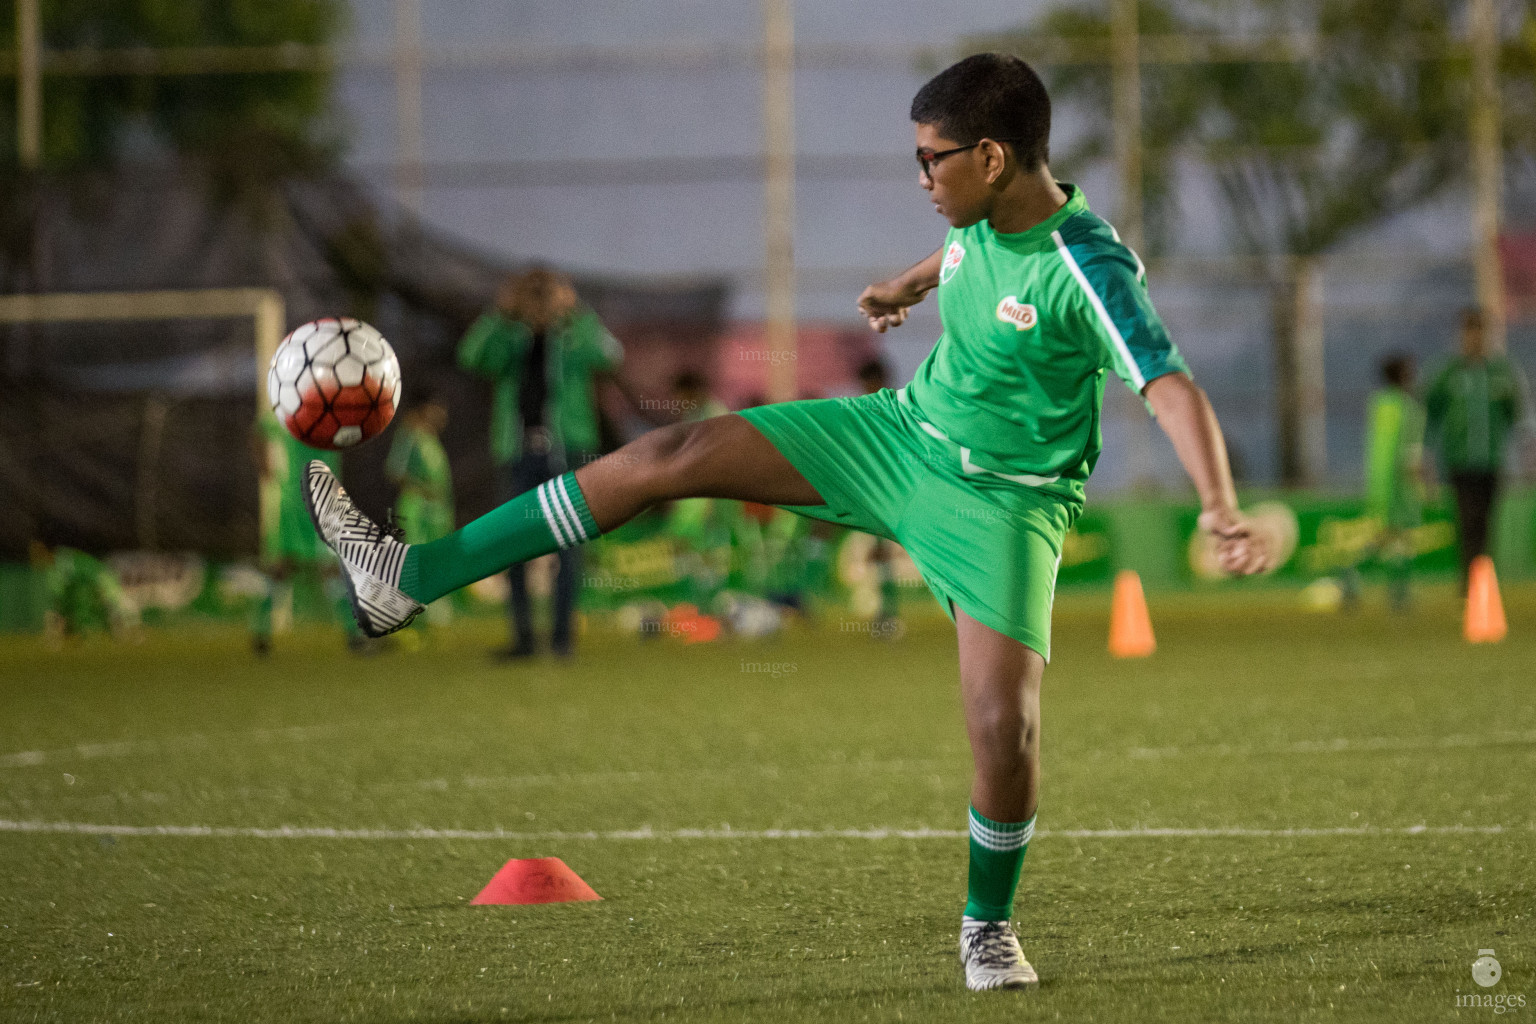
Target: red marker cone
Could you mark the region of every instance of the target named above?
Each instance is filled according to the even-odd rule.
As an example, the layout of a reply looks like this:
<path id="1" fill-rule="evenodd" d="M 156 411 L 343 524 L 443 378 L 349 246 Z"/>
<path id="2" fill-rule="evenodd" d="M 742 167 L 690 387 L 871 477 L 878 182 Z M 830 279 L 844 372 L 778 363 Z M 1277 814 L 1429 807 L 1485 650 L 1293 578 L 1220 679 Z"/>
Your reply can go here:
<path id="1" fill-rule="evenodd" d="M 1467 641 L 1473 643 L 1497 643 L 1507 636 L 1507 624 L 1498 587 L 1494 563 L 1488 555 L 1480 555 L 1474 558 L 1469 571 L 1468 590 L 1464 622 L 1464 634 Z"/>
<path id="2" fill-rule="evenodd" d="M 1138 574 L 1131 570 L 1122 570 L 1117 575 L 1114 586 L 1108 648 L 1112 656 L 1119 658 L 1140 658 L 1150 656 L 1156 650 L 1156 643 L 1143 591 Z"/>
<path id="3" fill-rule="evenodd" d="M 687 620 L 687 627 L 682 634 L 684 644 L 706 643 L 714 641 L 720 636 L 722 627 L 719 619 L 706 615 L 701 614 Z"/>
<path id="4" fill-rule="evenodd" d="M 518 905 L 601 900 L 600 896 L 558 857 L 509 860 L 471 902 L 472 905 Z"/>

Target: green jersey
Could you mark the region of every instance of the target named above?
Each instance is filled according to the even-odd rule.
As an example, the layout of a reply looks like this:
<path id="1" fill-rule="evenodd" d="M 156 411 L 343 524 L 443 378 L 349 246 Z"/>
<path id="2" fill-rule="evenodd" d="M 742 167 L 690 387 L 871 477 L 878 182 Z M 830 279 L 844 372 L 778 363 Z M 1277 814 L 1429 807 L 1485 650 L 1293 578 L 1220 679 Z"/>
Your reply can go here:
<path id="1" fill-rule="evenodd" d="M 305 562 L 318 561 L 325 549 L 314 530 L 303 499 L 301 482 L 303 469 L 309 461 L 319 459 L 339 475 L 340 469 L 340 453 L 311 448 L 293 437 L 273 416 L 264 415 L 259 418 L 259 428 L 265 451 L 265 471 L 260 482 L 261 552 L 263 559 L 270 562 L 290 559 Z"/>
<path id="2" fill-rule="evenodd" d="M 449 461 L 442 443 L 434 433 L 417 427 L 402 425 L 395 437 L 386 462 L 386 475 L 399 486 L 400 491 L 396 512 L 405 530 L 407 543 L 425 543 L 439 538 L 454 530 L 453 492 Z"/>
<path id="3" fill-rule="evenodd" d="M 1420 513 L 1418 470 L 1423 446 L 1424 414 L 1414 397 L 1398 387 L 1386 387 L 1373 394 L 1370 401 L 1366 461 L 1367 508 L 1370 514 L 1381 518 L 1388 527 L 1403 527 L 1417 525 Z"/>
<path id="4" fill-rule="evenodd" d="M 594 453 L 599 446 L 599 432 L 593 380 L 595 374 L 615 370 L 623 360 L 622 347 L 590 310 L 582 309 L 561 321 L 547 333 L 543 421 L 557 448 Z M 492 381 L 495 385 L 491 429 L 491 445 L 494 461 L 502 465 L 523 453 L 522 414 L 519 405 L 523 372 L 535 339 L 527 325 L 493 310 L 480 317 L 461 341 L 458 355 L 460 366 Z"/>
<path id="5" fill-rule="evenodd" d="M 1111 369 L 1138 393 L 1155 377 L 1188 370 L 1150 302 L 1140 259 L 1120 241 L 1113 228 L 1090 211 L 1080 189 L 1062 183 L 1069 201 L 1047 220 L 1019 234 L 998 233 L 986 221 L 947 233 L 937 299 L 944 332 L 905 393 L 929 432 L 958 445 L 965 473 L 998 475 L 1081 505 L 1084 485 L 1103 447 L 1100 424 L 1106 372 Z"/>
<path id="6" fill-rule="evenodd" d="M 1429 432 L 1436 440 L 1441 462 L 1446 471 L 1497 472 L 1503 465 L 1505 444 L 1509 433 L 1522 414 L 1524 387 L 1519 371 L 1503 356 L 1490 356 L 1482 360 L 1454 359 L 1432 379 L 1426 398 Z"/>

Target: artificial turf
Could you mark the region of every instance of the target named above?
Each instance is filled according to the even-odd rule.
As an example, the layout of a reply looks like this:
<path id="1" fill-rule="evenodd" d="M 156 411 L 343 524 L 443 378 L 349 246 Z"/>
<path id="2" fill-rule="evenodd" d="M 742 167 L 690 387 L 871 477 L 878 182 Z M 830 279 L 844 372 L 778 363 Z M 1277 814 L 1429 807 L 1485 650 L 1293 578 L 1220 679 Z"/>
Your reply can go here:
<path id="1" fill-rule="evenodd" d="M 960 722 L 952 637 L 942 619 L 923 621 L 894 643 L 834 623 L 769 640 L 692 645 L 592 634 L 573 663 L 491 664 L 492 625 L 471 623 L 436 635 L 422 651 L 354 659 L 329 632 L 289 635 L 267 661 L 253 660 L 238 632 L 213 627 L 152 634 L 139 646 L 90 637 L 53 653 L 31 637 L 0 640 L 0 1021 L 807 1021 L 916 1020 L 1231 1021 L 1480 1019 L 1492 1010 L 1457 1008 L 1457 994 L 1522 994 L 1536 1013 L 1536 590 L 1509 590 L 1510 639 L 1494 647 L 1464 644 L 1449 591 L 1428 593 L 1413 616 L 1309 614 L 1284 592 L 1153 599 L 1160 650 L 1148 661 L 1114 662 L 1103 651 L 1105 597 L 1064 596 L 1044 696 L 1044 795 L 1016 912 L 1023 944 L 1044 979 L 1037 993 L 966 993 L 954 952 L 964 882 L 968 758 Z M 519 907 L 471 907 L 467 903 L 509 857 L 560 856 L 604 897 L 603 902 Z M 383 830 L 376 838 L 88 834 L 13 831 L 31 823 Z M 1495 948 L 1505 978 L 1491 991 L 1473 984 L 1470 963 Z M 954 837 L 901 837 L 882 830 L 953 831 Z M 1239 829 L 1235 834 L 1157 834 L 1158 829 Z M 509 833 L 499 838 L 441 836 L 449 829 Z M 769 838 L 745 834 L 774 828 L 821 834 Z"/>

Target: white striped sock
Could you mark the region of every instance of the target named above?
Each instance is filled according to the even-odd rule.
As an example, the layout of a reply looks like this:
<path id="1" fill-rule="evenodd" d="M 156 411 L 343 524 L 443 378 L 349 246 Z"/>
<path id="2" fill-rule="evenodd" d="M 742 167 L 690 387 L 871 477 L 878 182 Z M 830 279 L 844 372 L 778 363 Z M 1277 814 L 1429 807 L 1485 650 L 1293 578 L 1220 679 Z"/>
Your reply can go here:
<path id="1" fill-rule="evenodd" d="M 563 522 L 552 503 L 547 482 L 537 487 L 537 496 L 545 519 L 560 549 L 568 548 L 571 542 L 566 539 Z"/>
<path id="2" fill-rule="evenodd" d="M 559 488 L 559 477 L 546 481 L 544 485 L 551 504 L 562 524 L 572 546 L 581 542 L 578 535 L 579 519 L 575 515 L 573 510 L 568 509 L 567 505 Z"/>
<path id="3" fill-rule="evenodd" d="M 990 824 L 979 820 L 973 808 L 969 817 L 970 835 L 978 844 L 990 850 L 1003 852 L 1017 850 L 1028 844 L 1033 834 L 1035 821 L 1033 817 L 1024 823 L 997 828 L 995 823 Z"/>
<path id="4" fill-rule="evenodd" d="M 570 498 L 563 475 L 554 479 L 555 487 L 579 534 L 581 540 L 586 541 L 590 539 L 578 511 Z"/>

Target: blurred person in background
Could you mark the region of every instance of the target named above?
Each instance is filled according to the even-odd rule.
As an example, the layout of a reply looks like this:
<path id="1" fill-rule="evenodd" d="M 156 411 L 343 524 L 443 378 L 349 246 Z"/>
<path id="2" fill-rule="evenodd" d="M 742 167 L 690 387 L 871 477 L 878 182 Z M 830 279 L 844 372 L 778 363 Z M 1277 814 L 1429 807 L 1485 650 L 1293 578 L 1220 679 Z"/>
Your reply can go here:
<path id="1" fill-rule="evenodd" d="M 1410 569 L 1413 556 L 1413 530 L 1422 523 L 1424 411 L 1414 394 L 1415 366 L 1412 356 L 1397 352 L 1382 359 L 1380 369 L 1383 386 L 1370 396 L 1366 450 L 1366 480 L 1367 514 L 1381 523 L 1375 554 L 1386 564 L 1389 574 L 1389 602 L 1394 611 L 1406 611 L 1409 601 Z"/>
<path id="2" fill-rule="evenodd" d="M 62 546 L 52 549 L 39 542 L 30 544 L 30 557 L 34 570 L 44 575 L 48 600 L 44 615 L 45 636 L 50 645 L 57 645 L 65 636 L 78 636 L 97 626 L 104 628 L 113 636 L 120 639 L 137 636 L 140 621 L 138 609 L 126 594 L 116 574 L 106 564 L 82 551 Z"/>
<path id="3" fill-rule="evenodd" d="M 385 467 L 386 475 L 399 490 L 395 513 L 407 543 L 426 543 L 451 533 L 455 526 L 452 476 L 448 457 L 440 438 L 448 423 L 448 407 L 440 396 L 434 391 L 408 410 L 395 434 Z M 420 622 L 436 625 L 446 624 L 451 610 L 446 600 L 434 602 Z"/>
<path id="4" fill-rule="evenodd" d="M 260 537 L 259 565 L 266 584 L 253 610 L 250 626 L 252 650 L 262 657 L 271 651 L 274 632 L 292 616 L 294 578 L 304 576 L 319 581 L 324 596 L 345 633 L 349 647 L 360 654 L 371 647 L 353 621 L 335 561 L 315 531 L 304 502 L 299 482 L 304 467 L 312 460 L 319 460 L 339 474 L 342 460 L 338 452 L 315 449 L 294 438 L 272 415 L 259 415 L 254 438 L 256 463 L 259 475 Z"/>
<path id="5" fill-rule="evenodd" d="M 760 521 L 743 503 L 696 496 L 671 502 L 666 514 L 666 529 L 678 544 L 683 570 L 692 582 L 687 601 L 706 609 L 729 583 L 734 569 L 742 584 L 757 592 L 766 584 L 765 552 Z M 674 375 L 668 408 L 678 422 L 698 422 L 729 413 L 727 406 L 712 394 L 706 378 L 696 370 L 684 370 Z M 759 506 L 766 518 L 773 513 Z"/>
<path id="6" fill-rule="evenodd" d="M 1508 437 L 1523 413 L 1525 386 L 1518 370 L 1505 355 L 1487 352 L 1484 319 L 1480 310 L 1471 307 L 1462 313 L 1460 352 L 1433 377 L 1426 394 L 1427 432 L 1438 451 L 1440 467 L 1455 494 L 1461 561 L 1461 585 L 1465 592 L 1471 560 L 1487 552 L 1489 524 L 1492 520 Z"/>
<path id="7" fill-rule="evenodd" d="M 673 399 L 672 406 L 678 413 L 678 418 L 683 421 L 698 421 L 725 414 L 730 411 L 722 401 L 712 395 L 708 383 L 702 374 L 694 370 L 685 370 L 678 373 L 673 379 Z"/>
<path id="8" fill-rule="evenodd" d="M 476 321 L 460 343 L 458 356 L 461 367 L 494 383 L 490 447 L 505 501 L 594 458 L 600 450 L 597 383 L 611 378 L 622 362 L 622 348 L 591 310 L 581 304 L 570 278 L 546 267 L 510 276 L 497 294 L 495 305 Z M 571 653 L 573 612 L 580 582 L 581 556 L 575 545 L 560 549 L 553 599 L 552 651 L 561 656 Z M 525 562 L 509 568 L 511 645 L 500 653 L 503 658 L 523 658 L 536 653 Z"/>

